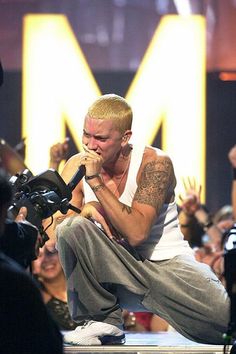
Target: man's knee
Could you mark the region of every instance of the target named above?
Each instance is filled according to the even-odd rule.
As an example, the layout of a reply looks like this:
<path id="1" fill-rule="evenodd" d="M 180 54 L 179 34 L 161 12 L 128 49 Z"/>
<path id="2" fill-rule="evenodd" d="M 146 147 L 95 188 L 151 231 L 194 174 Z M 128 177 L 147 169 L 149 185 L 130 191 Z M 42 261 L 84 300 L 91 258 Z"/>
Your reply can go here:
<path id="1" fill-rule="evenodd" d="M 62 239 L 66 241 L 67 240 L 73 238 L 73 235 L 76 235 L 77 238 L 80 238 L 80 235 L 83 235 L 83 230 L 86 228 L 84 227 L 87 223 L 89 221 L 85 218 L 81 216 L 76 216 L 74 217 L 66 218 L 63 222 L 56 227 L 56 232 L 57 240 L 59 243 Z"/>
<path id="2" fill-rule="evenodd" d="M 101 238 L 100 234 L 104 233 L 94 224 L 91 221 L 84 217 L 80 216 L 74 216 L 76 217 L 71 217 L 66 219 L 60 224 L 58 225 L 56 229 L 57 239 L 58 243 L 60 243 L 62 239 L 63 240 L 69 243 L 71 243 L 73 239 L 80 243 L 81 244 L 84 242 L 89 242 L 90 238 L 94 243 L 96 238 Z"/>

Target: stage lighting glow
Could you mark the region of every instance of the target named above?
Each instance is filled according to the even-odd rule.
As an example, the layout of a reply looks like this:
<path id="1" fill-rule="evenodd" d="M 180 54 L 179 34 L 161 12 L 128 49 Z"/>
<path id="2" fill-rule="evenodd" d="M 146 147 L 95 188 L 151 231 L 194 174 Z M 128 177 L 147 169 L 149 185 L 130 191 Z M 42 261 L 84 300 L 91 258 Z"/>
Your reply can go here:
<path id="1" fill-rule="evenodd" d="M 66 17 L 61 15 L 28 15 L 24 18 L 23 71 L 23 136 L 27 137 L 26 144 L 26 163 L 34 173 L 41 172 L 48 167 L 49 159 L 49 149 L 52 144 L 64 140 L 66 134 L 65 129 L 65 121 L 67 124 L 79 149 L 81 146 L 80 138 L 82 133 L 84 115 L 89 105 L 101 94 L 88 65 L 72 31 Z"/>
<path id="2" fill-rule="evenodd" d="M 205 193 L 205 58 L 206 54 L 205 45 L 205 19 L 199 15 L 195 15 L 184 17 L 176 15 L 169 15 L 162 18 L 127 94 L 127 98 L 134 110 L 133 141 L 139 145 L 141 141 L 152 144 L 159 128 L 162 124 L 162 133 L 163 147 L 173 160 L 178 182 L 177 189 L 177 194 L 182 191 L 182 177 L 194 176 L 203 188 L 203 202 Z M 65 134 L 65 121 L 69 127 L 77 146 L 81 148 L 80 140 L 84 116 L 88 107 L 93 100 L 101 94 L 77 41 L 65 16 L 61 15 L 27 15 L 24 20 L 23 77 L 23 136 L 27 137 L 26 144 L 26 163 L 33 172 L 40 172 L 48 166 L 49 147 L 55 142 L 64 140 Z"/>
<path id="3" fill-rule="evenodd" d="M 159 25 L 127 94 L 127 99 L 134 109 L 134 139 L 137 143 L 141 141 L 152 144 L 162 123 L 162 135 L 163 149 L 172 157 L 178 182 L 177 189 L 177 194 L 183 192 L 182 178 L 193 175 L 203 187 L 203 201 L 205 197 L 205 79 L 206 75 L 205 62 L 205 21 L 202 16 L 196 15 L 185 17 L 171 15 L 163 17 Z"/>
<path id="4" fill-rule="evenodd" d="M 178 14 L 183 16 L 187 16 L 192 14 L 191 3 L 191 1 L 189 0 L 184 0 L 186 1 L 180 0 L 174 0 L 174 3 L 176 7 L 177 11 Z"/>

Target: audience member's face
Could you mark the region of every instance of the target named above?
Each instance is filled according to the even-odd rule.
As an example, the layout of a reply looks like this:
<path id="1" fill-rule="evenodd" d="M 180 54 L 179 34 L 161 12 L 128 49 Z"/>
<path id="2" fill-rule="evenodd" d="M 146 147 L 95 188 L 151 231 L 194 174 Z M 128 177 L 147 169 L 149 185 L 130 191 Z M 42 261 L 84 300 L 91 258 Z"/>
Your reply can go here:
<path id="1" fill-rule="evenodd" d="M 48 281 L 53 280 L 57 277 L 61 275 L 61 273 L 63 273 L 59 259 L 58 254 L 59 253 L 55 250 L 52 252 L 47 249 L 46 246 L 45 246 L 40 249 L 38 258 L 33 263 L 33 273 L 36 274 L 44 280 Z"/>

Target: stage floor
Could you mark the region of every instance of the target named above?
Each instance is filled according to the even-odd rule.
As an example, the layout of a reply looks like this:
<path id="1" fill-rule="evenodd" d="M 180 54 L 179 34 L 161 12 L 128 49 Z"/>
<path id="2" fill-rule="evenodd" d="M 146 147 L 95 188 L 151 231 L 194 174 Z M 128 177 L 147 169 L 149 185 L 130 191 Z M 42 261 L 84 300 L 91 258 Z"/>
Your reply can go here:
<path id="1" fill-rule="evenodd" d="M 114 353 L 118 354 L 131 353 L 139 354 L 146 353 L 152 354 L 156 353 L 161 354 L 187 353 L 189 354 L 193 353 L 198 354 L 204 353 L 206 354 L 219 353 L 223 354 L 223 345 L 209 345 L 199 344 L 191 341 L 185 338 L 181 335 L 175 332 L 148 333 L 126 332 L 126 344 L 118 346 L 65 346 L 64 353 L 74 353 L 72 354 L 81 353 Z"/>

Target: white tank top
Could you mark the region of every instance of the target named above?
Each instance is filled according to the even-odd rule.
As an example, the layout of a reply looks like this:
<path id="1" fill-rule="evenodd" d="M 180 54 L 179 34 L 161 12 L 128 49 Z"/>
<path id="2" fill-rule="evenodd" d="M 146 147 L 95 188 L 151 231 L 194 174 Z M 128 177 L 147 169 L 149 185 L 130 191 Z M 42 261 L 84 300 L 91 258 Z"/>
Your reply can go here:
<path id="1" fill-rule="evenodd" d="M 152 228 L 148 239 L 135 248 L 143 258 L 155 261 L 169 259 L 181 254 L 189 254 L 193 255 L 193 251 L 190 247 L 187 241 L 185 241 L 179 226 L 178 215 L 176 201 L 162 206 L 156 221 Z M 136 178 L 143 156 L 144 146 L 134 146 L 131 155 L 131 160 L 126 185 L 124 191 L 118 200 L 126 205 L 131 206 L 133 198 L 137 188 Z M 84 194 L 84 199 L 85 203 L 98 200 L 89 185 L 83 180 Z"/>

